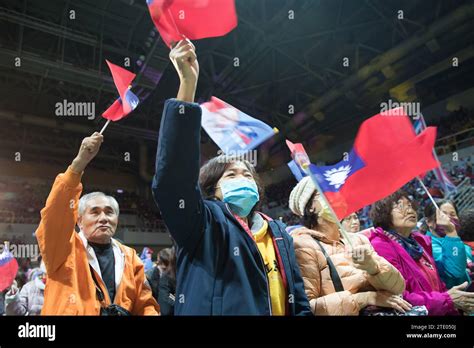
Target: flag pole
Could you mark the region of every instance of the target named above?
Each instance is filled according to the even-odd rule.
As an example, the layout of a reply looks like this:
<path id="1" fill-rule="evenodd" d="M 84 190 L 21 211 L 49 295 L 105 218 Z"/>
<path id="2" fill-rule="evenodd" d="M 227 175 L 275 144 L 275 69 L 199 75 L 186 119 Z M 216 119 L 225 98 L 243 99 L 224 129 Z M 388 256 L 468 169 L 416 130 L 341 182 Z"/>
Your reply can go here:
<path id="1" fill-rule="evenodd" d="M 423 189 L 424 189 L 428 196 L 431 201 L 437 210 L 439 210 L 439 207 L 430 193 L 419 176 L 417 178 Z"/>
<path id="2" fill-rule="evenodd" d="M 110 122 L 110 119 L 108 120 L 107 121 L 101 130 L 99 134 L 100 134 L 102 135 L 105 130 Z"/>
<path id="3" fill-rule="evenodd" d="M 430 170 L 432 171 L 437 179 L 441 184 L 443 189 L 443 196 L 445 197 L 449 195 L 449 191 L 447 187 L 447 185 L 444 179 L 445 178 L 439 177 L 436 175 L 435 169 Z M 439 164 L 437 168 L 435 168 L 439 170 L 440 175 L 443 175 L 444 171 L 442 167 L 436 152 L 434 148 L 433 148 L 432 152 L 435 159 Z M 417 120 L 421 120 L 420 121 L 423 126 L 422 125 L 422 130 L 426 129 L 426 122 L 425 122 L 423 114 L 421 112 L 417 113 L 416 112 Z M 428 194 L 429 195 L 428 191 L 426 190 L 425 190 Z M 435 204 L 436 207 L 436 205 L 433 200 L 434 205 Z M 424 187 L 423 183 L 422 184 Z"/>
<path id="4" fill-rule="evenodd" d="M 337 224 L 344 239 L 347 240 L 348 245 L 353 249 L 353 246 L 349 237 L 348 233 L 344 228 L 339 220 L 332 207 L 329 203 L 319 184 L 317 180 L 309 169 L 309 164 L 307 163 L 303 163 L 302 165 L 303 169 L 307 172 L 317 189 L 320 194 L 321 198 L 324 200 L 325 204 L 329 207 L 330 211 L 335 218 Z"/>

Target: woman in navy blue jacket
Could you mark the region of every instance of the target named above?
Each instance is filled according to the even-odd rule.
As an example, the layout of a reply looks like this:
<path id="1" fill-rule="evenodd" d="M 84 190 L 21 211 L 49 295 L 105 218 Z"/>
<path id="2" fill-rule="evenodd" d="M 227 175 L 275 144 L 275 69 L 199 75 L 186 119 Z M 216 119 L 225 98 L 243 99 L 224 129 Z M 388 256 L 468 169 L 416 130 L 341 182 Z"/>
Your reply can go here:
<path id="1" fill-rule="evenodd" d="M 170 58 L 180 77 L 180 86 L 177 98 L 166 101 L 161 122 L 156 163 L 156 173 L 153 180 L 152 189 L 155 200 L 160 209 L 164 220 L 177 245 L 177 285 L 175 301 L 175 315 L 311 315 L 309 305 L 295 256 L 291 237 L 285 232 L 283 223 L 271 219 L 256 211 L 262 193 L 254 167 L 246 161 L 222 156 L 214 158 L 200 170 L 200 150 L 201 108 L 194 100 L 199 68 L 194 46 L 189 40 L 182 40 L 171 50 Z"/>

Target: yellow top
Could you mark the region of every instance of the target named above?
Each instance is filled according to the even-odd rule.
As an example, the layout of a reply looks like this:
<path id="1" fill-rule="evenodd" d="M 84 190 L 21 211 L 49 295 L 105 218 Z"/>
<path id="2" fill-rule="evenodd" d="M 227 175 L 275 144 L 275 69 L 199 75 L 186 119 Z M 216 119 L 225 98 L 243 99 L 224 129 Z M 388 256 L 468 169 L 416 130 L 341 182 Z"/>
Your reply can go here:
<path id="1" fill-rule="evenodd" d="M 286 293 L 282 278 L 281 273 L 278 267 L 278 263 L 272 239 L 270 233 L 267 233 L 268 227 L 267 221 L 265 221 L 261 229 L 253 234 L 255 238 L 258 248 L 264 262 L 268 281 L 271 300 L 272 312 L 273 315 L 285 315 Z"/>

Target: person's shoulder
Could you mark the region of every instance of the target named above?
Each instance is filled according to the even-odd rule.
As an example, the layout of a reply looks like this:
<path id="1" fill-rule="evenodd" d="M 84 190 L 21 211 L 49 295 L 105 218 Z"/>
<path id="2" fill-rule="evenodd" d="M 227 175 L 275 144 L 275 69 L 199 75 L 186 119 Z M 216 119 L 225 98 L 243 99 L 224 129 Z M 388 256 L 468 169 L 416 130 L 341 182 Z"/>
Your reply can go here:
<path id="1" fill-rule="evenodd" d="M 412 232 L 412 235 L 413 237 L 418 243 L 423 244 L 425 244 L 422 246 L 431 246 L 433 240 L 431 235 L 425 235 L 419 232 Z"/>
<path id="2" fill-rule="evenodd" d="M 225 203 L 220 201 L 216 199 L 211 199 L 205 198 L 204 200 L 203 198 L 204 205 L 204 209 L 207 209 L 210 213 L 215 219 L 223 219 L 225 215 L 225 210 L 226 208 Z"/>
<path id="3" fill-rule="evenodd" d="M 382 254 L 382 253 L 387 254 L 395 254 L 395 251 L 393 247 L 393 241 L 382 233 L 381 231 L 376 229 L 371 234 L 369 238 L 369 240 L 372 245 L 377 252 L 377 253 Z"/>
<path id="4" fill-rule="evenodd" d="M 113 239 L 113 243 L 117 246 L 118 246 L 122 253 L 127 257 L 132 257 L 136 256 L 136 258 L 140 259 L 137 252 L 134 248 L 127 246 L 124 244 L 115 239 Z M 140 262 L 142 262 L 141 259 Z"/>
<path id="5" fill-rule="evenodd" d="M 293 245 L 295 250 L 299 249 L 308 248 L 315 248 L 314 243 L 315 245 L 314 237 L 313 239 L 312 231 L 304 227 L 300 227 L 300 228 L 295 229 L 292 234 L 291 237 L 293 241 Z"/>

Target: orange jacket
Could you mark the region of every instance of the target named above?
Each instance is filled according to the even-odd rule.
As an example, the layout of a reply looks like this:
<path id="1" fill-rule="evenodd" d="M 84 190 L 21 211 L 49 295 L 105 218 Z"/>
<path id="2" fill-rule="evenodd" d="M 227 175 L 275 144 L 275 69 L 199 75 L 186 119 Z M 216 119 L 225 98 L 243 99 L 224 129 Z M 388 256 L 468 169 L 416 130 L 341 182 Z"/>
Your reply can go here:
<path id="1" fill-rule="evenodd" d="M 75 232 L 78 202 L 82 191 L 81 176 L 69 168 L 66 172 L 57 176 L 44 208 L 41 212 L 41 221 L 36 233 L 41 253 L 47 270 L 48 278 L 44 294 L 44 303 L 41 315 L 100 315 L 100 304 L 97 298 L 95 284 L 91 272 L 89 264 L 95 269 L 95 276 L 106 298 L 105 306 L 111 303 L 104 283 L 101 278 L 97 260 L 93 251 L 82 234 Z M 145 282 L 144 267 L 134 249 L 127 247 L 112 239 L 116 264 L 116 292 L 115 303 L 130 311 L 132 315 L 159 315 L 159 306 L 153 297 L 151 290 Z"/>

